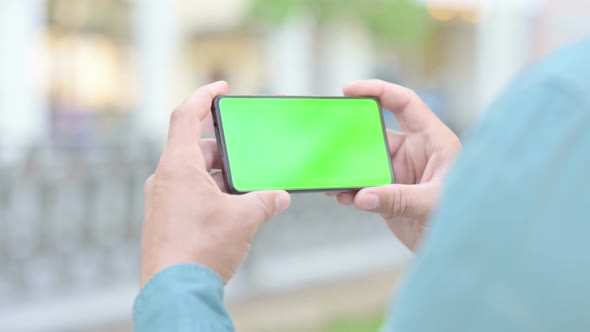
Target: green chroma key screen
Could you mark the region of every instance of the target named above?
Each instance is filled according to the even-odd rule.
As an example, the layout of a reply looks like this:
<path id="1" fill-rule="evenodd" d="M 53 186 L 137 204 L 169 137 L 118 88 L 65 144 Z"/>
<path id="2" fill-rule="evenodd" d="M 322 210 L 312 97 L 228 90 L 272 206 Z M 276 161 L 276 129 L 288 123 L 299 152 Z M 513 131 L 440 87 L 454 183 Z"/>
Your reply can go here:
<path id="1" fill-rule="evenodd" d="M 373 98 L 257 97 L 220 96 L 215 101 L 215 115 L 225 161 L 226 180 L 232 192 L 246 192 L 258 190 L 281 189 L 294 191 L 307 190 L 351 189 L 391 184 L 393 180 L 390 157 L 379 103 Z"/>

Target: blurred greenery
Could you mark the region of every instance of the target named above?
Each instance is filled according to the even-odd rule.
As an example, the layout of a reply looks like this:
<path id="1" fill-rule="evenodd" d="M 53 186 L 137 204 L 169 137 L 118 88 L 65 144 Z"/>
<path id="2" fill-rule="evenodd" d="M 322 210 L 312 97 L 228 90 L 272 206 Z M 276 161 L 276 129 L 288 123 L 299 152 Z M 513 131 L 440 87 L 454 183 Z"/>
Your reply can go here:
<path id="1" fill-rule="evenodd" d="M 337 320 L 329 324 L 325 328 L 318 331 L 319 332 L 356 332 L 360 331 L 367 332 L 375 332 L 379 331 L 383 320 L 381 316 L 374 316 L 361 319 L 347 319 Z"/>
<path id="2" fill-rule="evenodd" d="M 393 42 L 398 45 L 409 46 L 429 41 L 433 35 L 435 22 L 429 15 L 424 6 L 413 0 L 366 0 L 362 1 L 354 0 L 254 0 L 250 9 L 249 21 L 254 25 L 265 24 L 278 25 L 285 21 L 289 16 L 295 13 L 304 13 L 313 16 L 318 24 L 323 25 L 338 21 L 357 20 L 368 28 L 377 43 L 382 42 L 388 45 Z"/>
<path id="3" fill-rule="evenodd" d="M 330 321 L 327 321 L 327 324 L 323 324 L 319 327 L 308 329 L 307 328 L 302 331 L 299 328 L 298 331 L 302 332 L 359 332 L 359 331 L 366 332 L 377 332 L 381 329 L 383 322 L 383 313 L 378 314 L 373 314 L 369 316 L 361 317 L 355 317 L 343 318 Z M 292 331 L 289 327 L 288 331 Z"/>

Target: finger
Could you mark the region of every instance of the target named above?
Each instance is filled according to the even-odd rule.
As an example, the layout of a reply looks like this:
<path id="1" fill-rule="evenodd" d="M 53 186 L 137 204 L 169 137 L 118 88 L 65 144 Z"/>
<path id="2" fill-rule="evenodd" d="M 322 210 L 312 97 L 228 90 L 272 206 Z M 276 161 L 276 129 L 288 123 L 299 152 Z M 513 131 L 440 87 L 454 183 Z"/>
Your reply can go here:
<path id="1" fill-rule="evenodd" d="M 199 88 L 172 112 L 168 137 L 167 149 L 183 149 L 187 148 L 192 149 L 199 140 L 201 135 L 201 122 L 210 113 L 213 100 L 216 96 L 227 93 L 228 87 L 226 82 L 220 81 Z"/>
<path id="2" fill-rule="evenodd" d="M 341 192 L 343 193 L 339 193 L 337 197 L 337 201 L 341 204 L 347 206 L 352 205 L 354 202 L 355 193 L 351 192 Z"/>
<path id="3" fill-rule="evenodd" d="M 211 112 L 209 112 L 201 122 L 202 137 L 209 138 L 214 137 L 215 133 L 214 129 L 214 125 L 213 118 Z"/>
<path id="4" fill-rule="evenodd" d="M 203 155 L 205 162 L 207 171 L 211 171 L 213 169 L 221 169 L 222 165 L 218 148 L 217 143 L 215 139 L 202 139 L 200 143 L 201 151 Z"/>
<path id="5" fill-rule="evenodd" d="M 349 96 L 366 96 L 377 97 L 385 108 L 393 113 L 403 130 L 407 132 L 418 132 L 425 131 L 438 120 L 426 104 L 417 96 L 415 92 L 407 88 L 397 85 L 379 80 L 366 80 L 352 82 L 346 85 L 344 89 L 344 95 Z"/>
<path id="6" fill-rule="evenodd" d="M 341 192 L 325 192 L 324 194 L 329 197 L 334 197 L 339 196 L 337 195 Z"/>
<path id="7" fill-rule="evenodd" d="M 226 193 L 228 192 L 227 189 L 225 182 L 224 177 L 222 172 L 218 172 L 211 174 L 211 176 L 216 184 L 222 192 Z"/>
<path id="8" fill-rule="evenodd" d="M 388 129 L 387 130 L 387 136 L 389 148 L 391 155 L 392 155 L 399 150 L 399 149 L 403 144 L 406 138 L 406 134 L 396 131 Z"/>
<path id="9" fill-rule="evenodd" d="M 358 193 L 354 199 L 354 204 L 359 209 L 378 213 L 387 219 L 398 216 L 402 216 L 414 218 L 426 218 L 435 206 L 439 188 L 438 185 L 431 184 L 417 185 L 403 185 L 396 184 L 379 187 L 365 188 Z"/>
<path id="10" fill-rule="evenodd" d="M 242 207 L 247 210 L 244 211 L 245 217 L 249 218 L 249 220 L 258 224 L 262 224 L 270 219 L 274 216 L 283 212 L 289 207 L 291 200 L 290 195 L 285 191 L 257 191 L 255 192 L 251 192 L 236 198 L 242 200 Z"/>
<path id="11" fill-rule="evenodd" d="M 150 193 L 152 189 L 154 180 L 154 174 L 151 174 L 146 180 L 144 184 L 144 194 L 146 195 Z"/>

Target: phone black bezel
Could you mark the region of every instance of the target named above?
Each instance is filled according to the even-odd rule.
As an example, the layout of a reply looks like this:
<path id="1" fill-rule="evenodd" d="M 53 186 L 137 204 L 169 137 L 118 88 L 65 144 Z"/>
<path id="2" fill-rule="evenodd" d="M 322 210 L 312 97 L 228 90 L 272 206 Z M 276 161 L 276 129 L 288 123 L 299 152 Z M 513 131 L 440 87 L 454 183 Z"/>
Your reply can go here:
<path id="1" fill-rule="evenodd" d="M 382 106 L 378 98 L 374 97 L 356 97 L 322 96 L 283 96 L 261 95 L 221 95 L 214 98 L 211 109 L 214 126 L 215 135 L 221 159 L 223 176 L 226 189 L 230 194 L 247 194 L 249 191 L 244 192 L 236 189 L 233 184 L 225 140 L 223 124 L 219 110 L 219 101 L 224 98 L 281 98 L 292 99 L 296 98 L 315 99 L 371 99 L 375 101 L 378 107 L 386 153 L 392 181 L 391 184 L 395 183 L 395 176 L 392 164 L 390 151 L 385 123 L 382 110 Z M 349 187 L 345 188 L 333 188 L 311 189 L 283 189 L 290 193 L 334 192 L 356 191 L 367 187 Z"/>

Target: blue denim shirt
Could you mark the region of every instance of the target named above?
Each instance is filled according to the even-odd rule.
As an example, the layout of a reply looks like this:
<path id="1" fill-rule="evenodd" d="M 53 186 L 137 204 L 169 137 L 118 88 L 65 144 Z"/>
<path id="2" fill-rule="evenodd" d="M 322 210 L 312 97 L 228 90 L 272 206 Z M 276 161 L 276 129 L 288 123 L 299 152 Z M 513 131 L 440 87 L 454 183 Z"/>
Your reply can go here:
<path id="1" fill-rule="evenodd" d="M 449 177 L 440 207 L 433 217 L 432 226 L 411 270 L 398 293 L 392 312 L 382 331 L 514 332 L 519 331 L 590 331 L 590 40 L 570 48 L 563 50 L 527 71 L 509 87 L 466 138 L 463 152 Z M 139 332 L 164 331 L 234 331 L 234 326 L 223 305 L 223 285 L 219 277 L 207 268 L 195 265 L 182 265 L 169 268 L 156 275 L 139 294 L 134 307 L 134 331 Z"/>
<path id="2" fill-rule="evenodd" d="M 213 331 L 217 332 L 234 331 L 233 323 L 223 304 L 224 284 L 219 275 L 206 267 L 198 265 L 184 264 L 170 267 L 156 274 L 143 288 L 135 301 L 133 312 L 134 331 L 141 332 L 162 331 L 173 332 L 182 332 Z"/>

